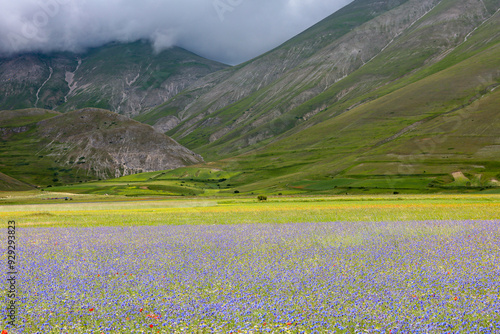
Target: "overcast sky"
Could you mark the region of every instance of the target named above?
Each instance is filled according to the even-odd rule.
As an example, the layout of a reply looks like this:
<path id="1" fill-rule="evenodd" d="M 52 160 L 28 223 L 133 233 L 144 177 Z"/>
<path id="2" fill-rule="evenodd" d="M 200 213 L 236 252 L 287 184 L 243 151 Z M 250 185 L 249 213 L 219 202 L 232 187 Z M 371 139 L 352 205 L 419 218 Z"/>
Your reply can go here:
<path id="1" fill-rule="evenodd" d="M 33 51 L 73 51 L 78 52 L 113 41 L 127 42 L 142 39 L 150 39 L 157 49 L 161 50 L 173 45 L 180 46 L 208 58 L 231 64 L 238 64 L 273 48 L 346 5 L 353 0 L 0 0 L 0 54 Z"/>

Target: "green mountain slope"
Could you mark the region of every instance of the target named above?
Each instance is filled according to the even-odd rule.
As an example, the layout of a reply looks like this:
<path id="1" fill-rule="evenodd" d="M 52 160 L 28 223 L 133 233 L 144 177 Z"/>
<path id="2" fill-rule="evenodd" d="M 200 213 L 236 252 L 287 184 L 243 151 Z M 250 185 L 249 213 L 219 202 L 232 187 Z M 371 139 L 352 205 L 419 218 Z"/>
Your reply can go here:
<path id="1" fill-rule="evenodd" d="M 21 182 L 2 173 L 0 173 L 0 191 L 22 191 L 29 190 L 33 189 L 33 187 L 25 183 Z"/>
<path id="2" fill-rule="evenodd" d="M 248 153 L 210 163 L 203 167 L 183 168 L 156 176 L 151 181 L 174 180 L 185 182 L 187 186 L 202 188 L 206 192 L 213 195 L 214 188 L 221 194 L 253 194 L 332 193 L 336 194 L 371 193 L 500 192 L 500 140 L 498 136 L 500 124 L 500 43 L 477 52 L 474 56 L 383 96 L 348 110 L 339 115 Z M 221 179 L 214 174 L 201 177 L 209 172 L 224 175 Z"/>
<path id="3" fill-rule="evenodd" d="M 217 168 L 238 174 L 226 181 L 232 186 L 222 192 L 237 190 L 242 193 L 265 191 L 272 193 L 284 192 L 321 191 L 338 193 L 371 192 L 497 191 L 500 177 L 500 116 L 500 28 L 500 1 L 478 2 L 474 1 L 442 0 L 406 28 L 371 59 L 341 80 L 326 86 L 317 94 L 311 94 L 305 102 L 286 109 L 290 100 L 282 93 L 274 102 L 273 109 L 284 108 L 286 112 L 273 113 L 272 109 L 258 109 L 258 105 L 268 97 L 276 87 L 274 83 L 230 106 L 199 119 L 200 124 L 187 135 L 176 128 L 169 132 L 210 159 L 228 157 L 210 164 L 210 168 Z M 233 130 L 214 141 L 207 140 L 217 116 L 220 122 L 218 126 L 225 127 L 225 117 L 236 125 Z M 302 65 L 291 71 L 299 78 Z M 312 85 L 307 92 L 313 92 L 317 85 Z M 410 1 L 395 9 L 401 10 Z"/>
<path id="4" fill-rule="evenodd" d="M 203 89 L 198 90 L 196 85 L 177 97 L 137 119 L 164 130 L 170 129 L 167 133 L 180 142 L 203 155 L 210 160 L 231 156 L 264 145 L 290 130 L 304 128 L 330 118 L 358 104 L 374 98 L 370 93 L 387 85 L 385 94 L 396 87 L 395 82 L 407 85 L 409 76 L 415 79 L 418 72 L 422 77 L 429 74 L 428 69 L 464 42 L 473 31 L 487 22 L 499 7 L 499 1 L 443 0 L 439 1 L 383 1 L 379 2 L 357 1 L 273 51 L 227 72 L 231 72 L 227 79 L 217 82 L 207 91 Z M 177 117 L 178 126 L 170 121 Z M 349 29 L 345 29 L 345 22 L 349 22 Z"/>
<path id="5" fill-rule="evenodd" d="M 463 190 L 473 186 L 479 189 L 498 186 L 500 175 L 500 143 L 498 136 L 500 125 L 500 92 L 497 88 L 500 84 L 500 45 L 498 44 L 460 63 L 377 99 L 356 107 L 337 116 L 271 144 L 255 152 L 224 161 L 227 170 L 239 170 L 244 172 L 239 179 L 230 180 L 235 184 L 241 184 L 241 190 L 255 190 L 275 187 L 280 190 L 292 189 L 325 190 L 344 192 L 349 188 L 354 189 L 389 191 L 431 191 L 459 187 Z M 469 181 L 459 178 L 463 173 Z"/>
<path id="6" fill-rule="evenodd" d="M 104 179 L 137 173 L 177 168 L 202 162 L 203 159 L 165 135 L 148 126 L 121 115 L 101 109 L 88 108 L 62 114 L 57 112 L 38 109 L 7 111 L 0 111 L 0 171 L 13 178 L 26 183 L 45 186 L 88 181 L 98 179 Z"/>
<path id="7" fill-rule="evenodd" d="M 318 55 L 321 50 L 337 49 L 343 58 L 340 65 L 330 64 L 319 72 L 332 72 L 325 81 L 331 80 L 332 82 L 357 66 L 350 57 L 354 45 L 347 45 L 351 39 L 351 32 L 391 9 L 396 8 L 407 0 L 373 2 L 365 0 L 357 0 L 306 31 L 275 49 L 248 62 L 232 68 L 217 76 L 207 78 L 194 84 L 186 91 L 169 101 L 164 105 L 136 118 L 141 121 L 152 125 L 163 130 L 168 130 L 171 135 L 194 147 L 215 141 L 238 127 L 249 127 L 249 121 L 254 121 L 259 114 L 278 104 L 289 95 L 293 97 L 324 78 L 322 73 L 313 73 L 310 77 L 311 71 L 318 72 L 315 68 L 318 64 L 304 65 L 304 62 Z M 307 80 L 291 71 L 300 67 L 304 76 L 310 76 Z M 272 110 L 270 118 L 281 115 L 281 110 Z M 422 6 L 417 6 L 416 12 L 410 15 L 421 14 Z M 378 36 L 378 32 L 373 31 L 371 35 Z M 275 87 L 276 91 L 269 91 L 270 87 Z M 389 38 L 390 33 L 380 38 Z M 366 50 L 371 54 L 377 50 Z M 172 118 L 177 121 L 172 124 Z M 223 117 L 218 115 L 224 113 Z"/>

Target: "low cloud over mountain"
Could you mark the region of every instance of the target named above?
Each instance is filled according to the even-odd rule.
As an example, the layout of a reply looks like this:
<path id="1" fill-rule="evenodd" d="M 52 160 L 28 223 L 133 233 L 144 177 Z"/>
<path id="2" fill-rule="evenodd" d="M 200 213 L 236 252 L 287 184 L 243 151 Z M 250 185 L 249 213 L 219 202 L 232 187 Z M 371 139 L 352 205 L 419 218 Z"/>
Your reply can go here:
<path id="1" fill-rule="evenodd" d="M 351 0 L 274 0 L 147 0 L 141 1 L 125 0 L 102 1 L 98 0 L 21 0 L 4 2 L 0 14 L 0 53 L 5 55 L 19 52 L 82 51 L 86 48 L 98 46 L 113 41 L 127 42 L 139 39 L 150 39 L 159 51 L 175 45 L 186 48 L 206 57 L 231 64 L 236 64 L 258 55 L 276 46 L 347 4 Z"/>

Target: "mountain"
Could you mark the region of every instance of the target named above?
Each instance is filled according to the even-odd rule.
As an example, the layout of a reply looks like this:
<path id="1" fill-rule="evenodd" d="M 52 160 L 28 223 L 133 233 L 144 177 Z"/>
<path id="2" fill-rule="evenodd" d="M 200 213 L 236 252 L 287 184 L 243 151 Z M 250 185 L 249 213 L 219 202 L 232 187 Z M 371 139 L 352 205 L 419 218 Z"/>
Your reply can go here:
<path id="1" fill-rule="evenodd" d="M 190 151 L 162 133 L 157 132 L 152 128 L 122 115 L 108 111 L 94 108 L 87 108 L 62 114 L 58 112 L 39 109 L 30 109 L 10 111 L 0 111 L 0 153 L 1 157 L 0 170 L 12 178 L 34 185 L 53 185 L 87 181 L 99 178 L 104 179 L 143 172 L 172 169 L 202 162 L 202 157 Z"/>
<path id="2" fill-rule="evenodd" d="M 163 103 L 186 88 L 192 83 L 208 74 L 229 67 L 226 65 L 205 59 L 178 47 L 174 47 L 157 54 L 149 42 L 142 41 L 131 43 L 114 43 L 90 50 L 84 54 L 58 53 L 46 55 L 40 54 L 26 54 L 0 59 L 0 110 L 7 110 L 37 107 L 65 112 L 86 107 L 102 108 L 130 116 L 135 116 Z"/>
<path id="3" fill-rule="evenodd" d="M 358 0 L 272 51 L 244 64 L 227 70 L 218 76 L 208 76 L 163 105 L 136 118 L 162 130 L 194 151 L 201 152 L 219 168 L 241 173 L 227 182 L 241 191 L 332 191 L 336 192 L 369 191 L 439 191 L 451 188 L 485 190 L 499 185 L 500 153 L 499 131 L 500 35 L 500 1 L 453 0 L 364 1 Z"/>
<path id="4" fill-rule="evenodd" d="M 324 113 L 308 125 L 333 116 L 342 110 L 337 107 L 351 99 L 353 105 L 362 101 L 360 97 L 385 85 L 394 83 L 429 67 L 440 60 L 465 41 L 468 36 L 491 17 L 498 8 L 499 1 L 455 0 L 405 0 L 377 1 L 357 0 L 276 49 L 251 61 L 226 71 L 223 80 L 219 75 L 208 82 L 206 78 L 165 104 L 137 117 L 141 121 L 162 130 L 192 149 L 205 152 L 206 158 L 213 159 L 232 155 L 303 124 L 318 114 Z M 334 111 L 324 112 L 327 108 Z"/>
<path id="5" fill-rule="evenodd" d="M 273 50 L 245 63 L 232 67 L 214 63 L 203 74 L 178 76 L 191 78 L 167 94 L 166 81 L 148 81 L 151 59 L 141 63 L 143 57 L 131 57 L 150 47 L 142 41 L 128 45 L 113 44 L 89 52 L 87 58 L 74 58 L 71 69 L 61 59 L 59 67 L 50 63 L 32 88 L 27 86 L 37 70 L 26 65 L 14 81 L 26 77 L 24 89 L 6 85 L 3 98 L 10 103 L 10 108 L 23 101 L 40 106 L 56 77 L 66 89 L 46 96 L 60 96 L 54 107 L 60 111 L 89 106 L 103 107 L 132 116 L 201 155 L 211 163 L 159 174 L 163 180 L 181 179 L 195 188 L 207 181 L 212 191 L 248 193 L 263 191 L 271 193 L 322 192 L 335 193 L 384 192 L 498 191 L 500 175 L 499 109 L 500 93 L 500 0 L 354 0 L 351 4 Z M 60 118 L 55 128 L 62 129 L 64 122 L 77 122 L 77 118 L 52 115 L 29 130 L 12 136 L 17 138 L 9 152 L 22 151 L 31 130 L 48 145 L 52 137 L 70 141 L 62 132 L 52 133 L 43 123 Z M 61 159 L 47 160 L 46 167 L 77 161 L 78 154 L 66 155 L 62 145 L 53 148 Z M 12 157 L 8 170 L 1 171 L 21 181 L 30 181 L 8 171 L 22 170 L 22 157 Z M 86 172 L 102 178 L 125 173 L 115 165 L 98 174 L 90 167 Z M 11 78 L 3 74 L 16 67 L 5 61 L 0 66 L 2 83 Z M 166 93 L 153 102 L 135 103 L 135 96 L 148 100 L 147 96 L 157 96 Z M 54 178 L 65 181 L 72 172 L 58 170 Z M 62 54 L 36 57 L 66 58 Z M 81 144 L 84 134 L 72 140 Z M 127 47 L 136 50 L 127 54 Z M 39 155 L 45 159 L 48 152 Z"/>
<path id="6" fill-rule="evenodd" d="M 401 21 L 407 21 L 408 15 L 412 18 L 418 17 L 428 10 L 428 1 L 423 3 L 414 1 L 413 6 L 397 11 L 408 0 L 385 1 L 357 0 L 279 47 L 255 59 L 224 72 L 224 76 L 211 77 L 206 78 L 165 104 L 137 118 L 142 121 L 155 126 L 165 128 L 163 123 L 175 117 L 179 119 L 179 124 L 168 132 L 193 147 L 203 146 L 214 142 L 231 133 L 236 137 L 243 132 L 247 132 L 289 113 L 297 106 L 314 96 L 361 65 L 361 58 L 369 59 L 381 49 L 383 42 L 398 33 L 401 27 L 397 26 L 393 27 L 384 21 L 383 14 L 395 9 L 394 18 L 396 24 L 402 25 Z M 273 136 L 265 130 L 242 140 L 247 142 L 233 148 L 237 149 Z M 286 129 L 282 128 L 274 131 L 281 132 Z M 380 17 L 377 21 L 371 21 Z"/>

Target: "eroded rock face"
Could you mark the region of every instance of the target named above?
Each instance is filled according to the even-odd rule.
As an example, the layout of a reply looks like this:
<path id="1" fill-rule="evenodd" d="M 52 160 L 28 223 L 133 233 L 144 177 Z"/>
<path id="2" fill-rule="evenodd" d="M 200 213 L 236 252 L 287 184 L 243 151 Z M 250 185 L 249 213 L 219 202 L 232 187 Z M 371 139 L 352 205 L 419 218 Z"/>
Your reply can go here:
<path id="1" fill-rule="evenodd" d="M 179 125 L 181 121 L 178 117 L 169 115 L 171 116 L 169 116 L 163 117 L 157 121 L 153 127 L 159 132 L 164 133 L 174 128 L 178 125 Z"/>
<path id="2" fill-rule="evenodd" d="M 118 177 L 131 174 L 177 168 L 202 162 L 203 158 L 179 144 L 168 136 L 155 130 L 150 126 L 134 121 L 127 117 L 105 110 L 89 108 L 63 114 L 37 123 L 37 135 L 47 143 L 42 150 L 61 164 L 86 170 L 90 174 L 94 174 L 100 178 Z"/>
<path id="3" fill-rule="evenodd" d="M 75 68 L 76 64 L 76 59 L 67 55 L 54 55 L 50 57 L 36 54 L 28 54 L 10 58 L 0 58 L 0 110 L 19 109 L 25 108 L 42 107 L 48 109 L 54 109 L 58 105 L 64 102 L 64 97 L 68 90 L 64 77 L 66 72 Z"/>
<path id="4" fill-rule="evenodd" d="M 83 54 L 62 53 L 50 55 L 28 54 L 7 58 L 0 58 L 0 109 L 17 109 L 37 107 L 65 112 L 89 106 L 103 108 L 129 116 L 135 116 L 164 103 L 199 79 L 211 73 L 229 67 L 226 65 L 205 59 L 180 48 L 175 47 L 157 54 L 149 43 L 140 41 L 126 44 L 116 43 L 97 48 Z"/>

